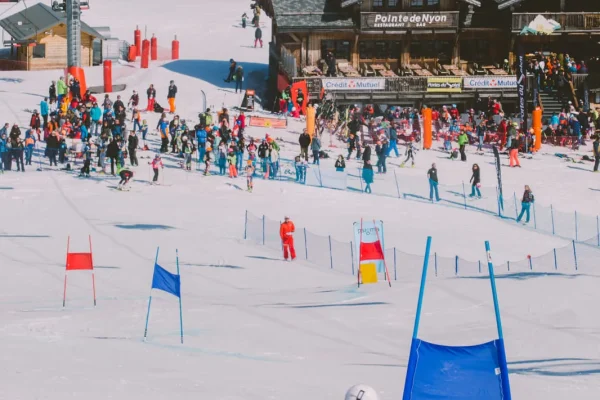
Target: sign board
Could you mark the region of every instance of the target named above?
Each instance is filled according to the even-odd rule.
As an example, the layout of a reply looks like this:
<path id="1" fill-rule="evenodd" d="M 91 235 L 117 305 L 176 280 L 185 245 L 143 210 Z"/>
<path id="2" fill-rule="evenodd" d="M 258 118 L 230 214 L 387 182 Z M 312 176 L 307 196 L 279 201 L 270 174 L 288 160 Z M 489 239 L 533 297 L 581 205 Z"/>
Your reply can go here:
<path id="1" fill-rule="evenodd" d="M 375 12 L 371 13 L 361 13 L 361 29 L 389 29 L 426 28 L 458 28 L 458 12 Z"/>
<path id="2" fill-rule="evenodd" d="M 344 8 L 358 3 L 362 0 L 344 0 L 343 2 L 342 0 L 341 7 Z"/>
<path id="3" fill-rule="evenodd" d="M 286 119 L 271 118 L 252 116 L 250 116 L 248 125 L 253 127 L 276 128 L 287 128 L 287 123 Z"/>
<path id="4" fill-rule="evenodd" d="M 381 90 L 385 90 L 385 78 L 340 78 L 336 79 L 322 78 L 322 88 L 329 91 L 362 91 Z"/>
<path id="5" fill-rule="evenodd" d="M 464 88 L 483 89 L 505 89 L 509 88 L 516 89 L 517 87 L 517 81 L 516 76 L 470 76 L 463 79 Z"/>
<path id="6" fill-rule="evenodd" d="M 457 77 L 446 76 L 444 77 L 428 77 L 427 82 L 427 92 L 437 92 L 456 93 L 460 93 L 462 90 L 462 77 Z"/>

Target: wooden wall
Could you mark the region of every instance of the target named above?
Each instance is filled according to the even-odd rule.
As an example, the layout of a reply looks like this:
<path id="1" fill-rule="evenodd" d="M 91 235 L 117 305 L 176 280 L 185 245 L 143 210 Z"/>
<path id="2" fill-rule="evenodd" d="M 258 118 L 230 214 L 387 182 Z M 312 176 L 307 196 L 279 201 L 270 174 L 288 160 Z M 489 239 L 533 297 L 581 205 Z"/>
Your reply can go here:
<path id="1" fill-rule="evenodd" d="M 454 11 L 458 9 L 457 0 L 440 0 L 440 11 Z M 363 12 L 369 12 L 373 11 L 373 0 L 363 0 L 360 10 Z M 410 10 L 410 6 L 411 0 L 402 0 L 401 5 L 397 11 Z M 389 11 L 394 11 L 393 9 Z"/>
<path id="2" fill-rule="evenodd" d="M 28 70 L 58 69 L 67 67 L 67 32 L 66 25 L 60 24 L 51 29 L 52 34 L 48 35 L 42 33 L 35 38 L 37 44 L 45 44 L 45 58 L 32 58 L 33 48 L 28 49 L 24 47 L 19 48 L 17 55 L 18 61 L 28 62 Z M 93 47 L 92 43 L 94 38 L 88 34 L 82 32 L 81 45 L 82 43 L 81 55 L 82 67 L 93 66 Z"/>

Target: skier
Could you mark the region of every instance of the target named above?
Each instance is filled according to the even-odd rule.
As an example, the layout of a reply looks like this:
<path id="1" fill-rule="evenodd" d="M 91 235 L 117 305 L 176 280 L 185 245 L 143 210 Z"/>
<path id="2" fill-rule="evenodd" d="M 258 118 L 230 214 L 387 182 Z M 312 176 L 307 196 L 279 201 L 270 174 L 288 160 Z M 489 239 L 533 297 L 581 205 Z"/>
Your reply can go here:
<path id="1" fill-rule="evenodd" d="M 242 16 L 241 15 L 242 22 L 242 26 L 245 30 L 247 23 L 247 19 L 248 17 L 246 13 L 244 12 Z"/>
<path id="2" fill-rule="evenodd" d="M 229 60 L 230 64 L 228 77 L 224 81 L 228 83 L 232 80 L 236 70 L 237 64 L 234 60 L 235 59 L 231 59 Z"/>
<path id="3" fill-rule="evenodd" d="M 461 157 L 461 161 L 465 162 L 467 161 L 467 157 L 465 151 L 465 147 L 466 145 L 469 141 L 468 137 L 465 131 L 463 130 L 458 137 L 459 150 L 460 152 Z"/>
<path id="4" fill-rule="evenodd" d="M 128 138 L 128 150 L 130 158 L 131 166 L 138 166 L 138 161 L 136 153 L 139 144 L 139 140 L 136 134 L 135 130 L 132 130 Z"/>
<path id="5" fill-rule="evenodd" d="M 175 85 L 173 80 L 171 80 L 170 83 L 168 90 L 168 101 L 170 110 L 170 114 L 174 114 L 176 109 L 175 100 L 175 99 L 177 92 L 177 86 Z"/>
<path id="6" fill-rule="evenodd" d="M 129 190 L 129 188 L 127 185 L 129 182 L 133 177 L 133 171 L 129 170 L 129 169 L 125 167 L 120 171 L 119 175 L 121 179 L 118 185 L 117 189 L 120 190 Z"/>
<path id="7" fill-rule="evenodd" d="M 46 96 L 43 101 L 40 102 L 40 110 L 43 121 L 43 125 L 41 125 L 42 129 L 46 127 L 48 122 L 49 110 L 48 99 Z"/>
<path id="8" fill-rule="evenodd" d="M 254 48 L 256 48 L 257 44 L 260 43 L 260 47 L 262 48 L 263 46 L 262 35 L 262 31 L 260 27 L 258 26 L 257 25 L 255 32 L 255 37 Z"/>
<path id="9" fill-rule="evenodd" d="M 133 93 L 129 100 L 128 104 L 128 108 L 132 108 L 135 110 L 137 109 L 139 102 L 139 97 L 138 93 L 134 90 L 133 89 Z"/>
<path id="10" fill-rule="evenodd" d="M 242 66 L 238 66 L 235 73 L 235 92 L 238 93 L 238 88 L 240 92 L 244 92 L 243 91 L 244 71 Z"/>
<path id="11" fill-rule="evenodd" d="M 472 190 L 470 196 L 471 197 L 475 197 L 476 194 L 478 198 L 481 198 L 480 185 L 481 187 L 480 180 L 480 170 L 478 164 L 473 164 L 472 171 L 472 175 L 470 179 L 470 181 L 472 185 Z"/>
<path id="12" fill-rule="evenodd" d="M 344 155 L 339 155 L 335 163 L 335 165 L 336 171 L 340 172 L 344 172 L 346 166 L 345 165 Z"/>
<path id="13" fill-rule="evenodd" d="M 147 107 L 146 111 L 151 112 L 155 111 L 154 110 L 156 95 L 156 91 L 152 83 L 147 90 L 147 98 L 148 100 Z"/>
<path id="14" fill-rule="evenodd" d="M 284 216 L 284 221 L 280 227 L 280 236 L 282 241 L 283 247 L 283 257 L 287 262 L 289 257 L 292 262 L 296 257 L 296 253 L 294 247 L 294 242 L 293 235 L 295 231 L 295 227 L 293 223 L 288 216 Z"/>
<path id="15" fill-rule="evenodd" d="M 407 146 L 405 153 L 406 157 L 405 161 L 400 165 L 400 167 L 404 167 L 406 163 L 410 160 L 411 160 L 411 167 L 415 167 L 415 161 L 414 154 L 416 150 L 414 146 L 414 138 L 411 137 L 411 139 Z"/>
<path id="16" fill-rule="evenodd" d="M 192 153 L 194 152 L 193 143 L 191 139 L 189 139 L 187 135 L 183 135 L 182 138 L 182 150 L 184 157 L 184 166 L 187 171 L 191 171 L 192 159 Z"/>
<path id="17" fill-rule="evenodd" d="M 315 164 L 320 165 L 320 158 L 321 142 L 318 136 L 315 133 L 315 135 L 312 139 L 310 145 L 313 156 L 313 165 Z"/>
<path id="18" fill-rule="evenodd" d="M 25 141 L 24 146 L 25 144 L 25 165 L 32 165 L 32 156 L 36 141 L 32 130 L 29 130 L 26 134 Z"/>
<path id="19" fill-rule="evenodd" d="M 365 193 L 372 193 L 371 185 L 373 182 L 374 175 L 373 168 L 371 163 L 370 158 L 369 159 L 365 159 L 364 162 L 362 172 L 362 177 L 366 184 L 365 189 L 364 188 Z M 366 150 L 365 153 L 366 155 Z"/>
<path id="20" fill-rule="evenodd" d="M 232 178 L 236 178 L 237 176 L 236 161 L 236 156 L 234 150 L 235 149 L 230 148 L 228 152 L 227 159 L 228 166 L 229 170 L 229 177 Z"/>
<path id="21" fill-rule="evenodd" d="M 509 155 L 510 162 L 509 163 L 510 167 L 521 167 L 518 156 L 520 144 L 519 145 L 519 140 L 515 139 L 514 138 L 511 142 L 510 146 Z"/>
<path id="22" fill-rule="evenodd" d="M 49 89 L 49 98 L 50 104 L 53 104 L 57 102 L 57 93 L 56 82 L 54 81 L 52 81 L 50 86 Z"/>
<path id="23" fill-rule="evenodd" d="M 153 184 L 158 184 L 159 171 L 159 167 L 164 170 L 164 165 L 160 156 L 160 154 L 156 154 L 154 160 L 150 163 L 152 167 L 154 173 L 153 180 Z"/>
<path id="24" fill-rule="evenodd" d="M 247 160 L 247 165 L 245 169 L 247 181 L 247 191 L 251 193 L 253 189 L 253 177 L 255 170 L 252 160 L 248 159 L 250 160 Z"/>
<path id="25" fill-rule="evenodd" d="M 84 164 L 80 171 L 80 173 L 79 177 L 89 177 L 90 175 L 90 166 L 92 158 L 91 142 L 87 141 L 84 146 L 83 151 Z"/>
<path id="26" fill-rule="evenodd" d="M 301 148 L 300 157 L 304 156 L 305 159 L 308 163 L 308 148 L 311 142 L 311 136 L 307 133 L 307 129 L 305 128 L 302 133 L 299 137 L 299 143 Z"/>
<path id="27" fill-rule="evenodd" d="M 60 105 L 62 102 L 64 97 L 66 96 L 67 92 L 67 87 L 65 82 L 64 81 L 64 77 L 61 76 L 59 80 L 56 85 L 57 101 Z M 50 93 L 50 97 L 52 96 L 51 89 L 52 91 L 52 87 L 51 85 Z"/>
<path id="28" fill-rule="evenodd" d="M 205 167 L 204 176 L 208 176 L 210 174 L 209 173 L 211 162 L 212 147 L 209 145 L 207 145 L 206 150 L 205 157 L 204 162 L 205 160 Z"/>
<path id="29" fill-rule="evenodd" d="M 384 137 L 383 141 L 378 141 L 375 151 L 377 156 L 377 163 L 378 173 L 383 174 L 387 173 L 386 158 L 388 151 L 388 146 L 387 141 Z"/>
<path id="30" fill-rule="evenodd" d="M 529 186 L 525 184 L 525 188 L 521 203 L 522 207 L 521 211 L 516 221 L 518 224 L 526 213 L 526 222 L 524 223 L 529 223 L 530 219 L 530 207 L 533 202 L 534 204 L 534 196 Z"/>
<path id="31" fill-rule="evenodd" d="M 434 192 L 435 194 L 436 201 L 440 201 L 438 189 L 438 182 L 439 184 L 436 165 L 437 164 L 433 163 L 431 168 L 428 170 L 427 175 L 429 180 L 430 192 L 430 199 L 433 203 L 434 199 Z"/>

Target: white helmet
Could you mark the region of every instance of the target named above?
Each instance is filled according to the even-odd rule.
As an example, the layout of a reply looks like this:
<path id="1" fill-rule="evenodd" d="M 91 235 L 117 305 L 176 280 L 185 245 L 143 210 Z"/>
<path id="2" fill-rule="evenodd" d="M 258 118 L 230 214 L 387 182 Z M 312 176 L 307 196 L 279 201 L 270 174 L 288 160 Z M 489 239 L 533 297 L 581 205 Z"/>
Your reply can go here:
<path id="1" fill-rule="evenodd" d="M 351 387 L 347 392 L 345 396 L 345 400 L 379 400 L 376 391 L 372 388 L 366 385 L 362 384 L 358 384 Z"/>

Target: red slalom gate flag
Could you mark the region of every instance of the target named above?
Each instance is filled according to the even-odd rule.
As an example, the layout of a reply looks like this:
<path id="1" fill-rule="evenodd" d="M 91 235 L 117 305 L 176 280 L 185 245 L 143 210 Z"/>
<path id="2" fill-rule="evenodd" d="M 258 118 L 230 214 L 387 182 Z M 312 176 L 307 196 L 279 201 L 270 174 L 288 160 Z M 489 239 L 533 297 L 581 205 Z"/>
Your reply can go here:
<path id="1" fill-rule="evenodd" d="M 63 308 L 66 304 L 67 276 L 67 271 L 83 271 L 88 270 L 92 272 L 92 285 L 94 306 L 96 306 L 96 302 L 95 279 L 93 263 L 93 256 L 91 240 L 91 236 L 89 236 L 89 243 L 90 249 L 89 253 L 72 253 L 69 251 L 70 247 L 70 237 L 68 237 L 67 248 L 66 262 L 63 297 Z"/>
<path id="2" fill-rule="evenodd" d="M 368 261 L 384 260 L 384 253 L 381 244 L 379 240 L 370 243 L 360 242 L 360 261 L 365 261 L 370 260 Z"/>

